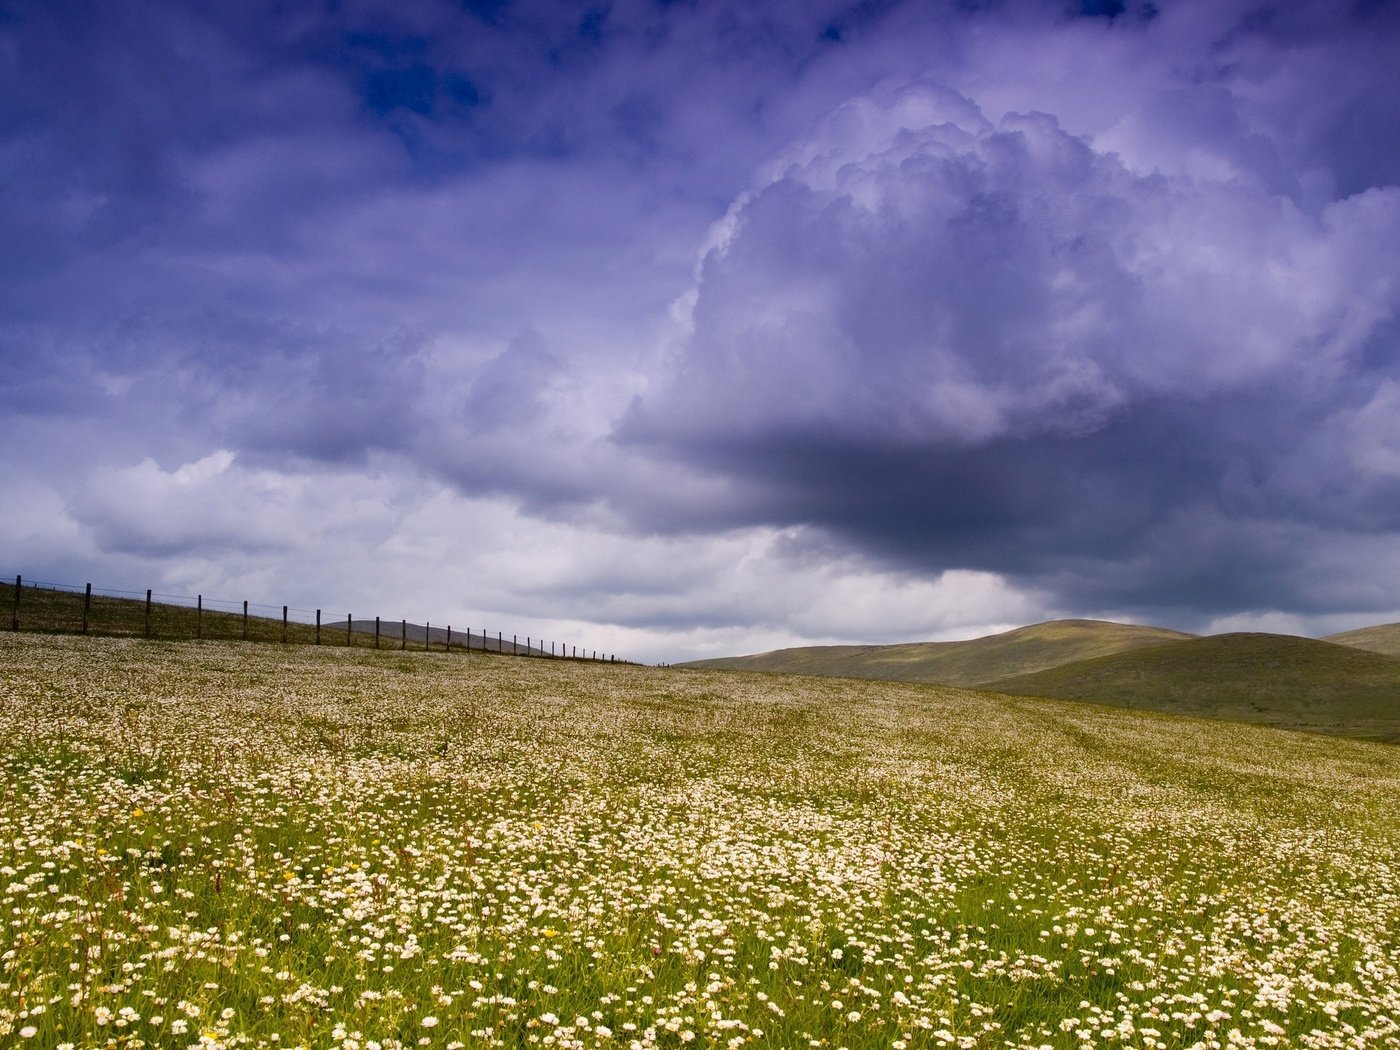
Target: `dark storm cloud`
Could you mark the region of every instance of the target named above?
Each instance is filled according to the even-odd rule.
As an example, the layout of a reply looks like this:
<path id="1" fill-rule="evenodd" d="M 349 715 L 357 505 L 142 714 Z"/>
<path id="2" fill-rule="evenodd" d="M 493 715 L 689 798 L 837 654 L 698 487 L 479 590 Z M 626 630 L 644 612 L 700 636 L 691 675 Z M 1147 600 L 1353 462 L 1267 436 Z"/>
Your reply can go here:
<path id="1" fill-rule="evenodd" d="M 980 568 L 1046 587 L 1076 608 L 1322 609 L 1370 591 L 1367 568 L 1353 565 L 1348 586 L 1318 592 L 1308 571 L 1318 542 L 1400 529 L 1400 477 L 1394 462 L 1400 188 L 1385 185 L 1321 203 L 1276 193 L 1273 151 L 1248 142 L 1230 158 L 1260 157 L 1264 172 L 1238 167 L 1216 177 L 1135 169 L 1037 113 L 987 120 L 967 98 L 926 83 L 843 105 L 733 208 L 701 263 L 689 334 L 670 385 L 638 403 L 619 435 L 721 476 L 746 479 L 755 493 L 744 520 L 817 524 L 905 569 Z M 1229 135 L 1230 121 L 1205 121 L 1209 135 Z"/>

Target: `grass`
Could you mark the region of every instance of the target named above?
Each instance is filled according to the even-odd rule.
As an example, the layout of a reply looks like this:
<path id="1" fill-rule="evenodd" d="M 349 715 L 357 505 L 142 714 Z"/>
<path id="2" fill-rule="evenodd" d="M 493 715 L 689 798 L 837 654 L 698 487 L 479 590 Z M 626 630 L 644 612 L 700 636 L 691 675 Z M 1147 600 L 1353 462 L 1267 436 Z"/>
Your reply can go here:
<path id="1" fill-rule="evenodd" d="M 1271 634 L 1236 633 L 1189 640 L 1067 664 L 1035 673 L 989 681 L 982 687 L 1004 693 L 1020 693 L 1184 713 L 1400 742 L 1400 659 L 1330 642 Z"/>
<path id="2" fill-rule="evenodd" d="M 822 675 L 970 686 L 996 678 L 1034 671 L 1077 660 L 1185 639 L 1192 636 L 1165 629 L 1092 620 L 1056 620 L 977 639 L 954 642 L 859 646 L 823 646 L 790 648 L 757 655 L 697 661 L 685 667 Z"/>
<path id="3" fill-rule="evenodd" d="M 32 1046 L 375 1047 L 1025 1047 L 1395 1046 L 1400 1040 L 1400 748 L 1118 709 L 915 685 L 695 672 L 555 661 L 506 661 L 327 647 L 260 647 L 22 634 L 0 636 L 0 896 L 8 944 L 0 957 L 0 1043 Z"/>

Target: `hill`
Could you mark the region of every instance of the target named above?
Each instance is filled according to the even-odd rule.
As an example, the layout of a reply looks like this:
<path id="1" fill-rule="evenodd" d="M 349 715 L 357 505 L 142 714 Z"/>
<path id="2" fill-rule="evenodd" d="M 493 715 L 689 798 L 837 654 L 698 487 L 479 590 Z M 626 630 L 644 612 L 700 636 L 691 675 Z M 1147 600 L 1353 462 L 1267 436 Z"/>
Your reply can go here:
<path id="1" fill-rule="evenodd" d="M 1400 657 L 1400 623 L 1393 623 L 1362 628 L 1327 636 L 1321 640 L 1392 656 Z"/>
<path id="2" fill-rule="evenodd" d="M 1073 662 L 1032 673 L 983 681 L 981 688 L 996 692 L 1090 701 L 1118 706 L 1174 712 L 1400 742 L 1400 659 L 1325 641 L 1269 634 L 1236 633 L 1171 642 L 1150 648 Z"/>
<path id="3" fill-rule="evenodd" d="M 1069 619 L 1045 622 L 973 640 L 860 646 L 822 646 L 789 648 L 756 655 L 696 661 L 681 666 L 729 670 L 746 670 L 972 686 L 991 679 L 1032 672 L 1073 661 L 1145 648 L 1194 636 L 1159 628 L 1094 620 Z"/>

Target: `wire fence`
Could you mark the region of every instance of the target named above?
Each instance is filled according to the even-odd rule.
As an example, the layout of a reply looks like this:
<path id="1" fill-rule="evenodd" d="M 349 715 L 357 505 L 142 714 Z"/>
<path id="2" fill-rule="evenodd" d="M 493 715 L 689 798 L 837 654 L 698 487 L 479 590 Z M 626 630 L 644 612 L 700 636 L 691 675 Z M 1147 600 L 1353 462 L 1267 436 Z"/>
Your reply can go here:
<path id="1" fill-rule="evenodd" d="M 10 631 L 130 636 L 168 640 L 226 640 L 424 651 L 479 652 L 499 655 L 619 663 L 617 656 L 563 642 L 511 635 L 508 641 L 502 631 L 490 631 L 372 617 L 356 619 L 352 613 L 323 617 L 323 611 L 207 597 L 96 588 L 91 585 L 28 580 L 17 574 L 13 583 L 0 581 L 0 609 L 8 610 Z"/>

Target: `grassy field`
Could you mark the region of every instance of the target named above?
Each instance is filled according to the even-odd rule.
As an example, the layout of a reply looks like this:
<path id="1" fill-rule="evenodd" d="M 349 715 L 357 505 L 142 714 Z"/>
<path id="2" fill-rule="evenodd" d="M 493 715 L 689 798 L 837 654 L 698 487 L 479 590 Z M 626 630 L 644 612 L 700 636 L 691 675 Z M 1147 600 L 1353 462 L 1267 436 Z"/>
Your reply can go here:
<path id="1" fill-rule="evenodd" d="M 1255 633 L 1236 633 L 1194 639 L 1072 663 L 1034 673 L 986 682 L 981 688 L 1262 723 L 1279 727 L 1356 736 L 1400 743 L 1400 659 L 1349 646 L 1298 637 Z"/>
<path id="2" fill-rule="evenodd" d="M 972 686 L 991 679 L 1041 670 L 1072 661 L 1106 655 L 1189 638 L 1193 636 L 1159 628 L 1092 620 L 1056 620 L 973 640 L 885 645 L 799 647 L 746 656 L 698 661 L 684 666 L 711 669 L 760 671 Z"/>
<path id="3" fill-rule="evenodd" d="M 1054 700 L 1015 699 L 931 686 L 364 650 L 0 634 L 0 887 L 6 928 L 0 956 L 0 1045 L 56 1047 L 775 1047 L 1393 1047 L 1400 1039 L 1400 748 Z"/>

